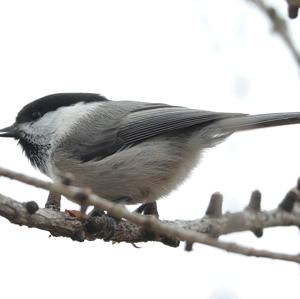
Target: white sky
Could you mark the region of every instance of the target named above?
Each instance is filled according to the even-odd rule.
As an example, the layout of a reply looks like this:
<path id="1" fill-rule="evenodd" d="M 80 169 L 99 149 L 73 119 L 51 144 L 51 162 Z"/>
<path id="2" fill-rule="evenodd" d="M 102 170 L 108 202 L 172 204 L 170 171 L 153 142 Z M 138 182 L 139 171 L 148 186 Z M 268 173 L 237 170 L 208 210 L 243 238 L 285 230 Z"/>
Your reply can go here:
<path id="1" fill-rule="evenodd" d="M 172 0 L 146 1 L 54 0 L 50 1 L 30 0 L 0 1 L 0 74 L 1 90 L 0 128 L 9 125 L 21 107 L 34 99 L 54 92 L 98 92 L 112 99 L 160 102 L 203 109 L 257 113 L 281 111 L 299 111 L 299 72 L 289 52 L 278 37 L 270 34 L 270 25 L 263 15 L 243 0 L 213 1 Z M 216 299 L 285 298 L 294 299 L 300 296 L 299 267 L 289 263 L 237 256 L 199 245 L 189 254 L 183 248 L 173 249 L 157 244 L 142 244 L 142 250 L 127 244 L 113 245 L 101 241 L 78 243 L 64 238 L 49 238 L 47 232 L 15 226 L 0 218 L 1 251 L 0 290 L 2 298 L 53 298 L 66 296 L 74 298 L 93 297 L 151 298 L 155 297 Z M 193 219 L 203 215 L 211 193 L 219 190 L 225 195 L 225 210 L 235 211 L 245 207 L 252 190 L 259 188 L 263 193 L 263 208 L 270 209 L 276 206 L 299 176 L 300 157 L 299 125 L 237 134 L 204 155 L 201 165 L 183 186 L 159 203 L 161 219 Z M 299 233 L 296 228 L 267 230 L 264 237 L 258 240 L 249 233 L 237 234 L 226 239 L 257 247 L 292 253 L 300 251 Z M 39 177 L 43 177 L 32 168 L 13 140 L 0 140 L 0 165 Z M 0 178 L 0 192 L 22 201 L 35 200 L 43 207 L 46 192 Z M 277 5 L 285 15 L 286 3 L 278 0 Z M 300 20 L 295 20 L 292 25 L 297 37 Z M 62 208 L 72 208 L 72 204 L 65 200 Z"/>

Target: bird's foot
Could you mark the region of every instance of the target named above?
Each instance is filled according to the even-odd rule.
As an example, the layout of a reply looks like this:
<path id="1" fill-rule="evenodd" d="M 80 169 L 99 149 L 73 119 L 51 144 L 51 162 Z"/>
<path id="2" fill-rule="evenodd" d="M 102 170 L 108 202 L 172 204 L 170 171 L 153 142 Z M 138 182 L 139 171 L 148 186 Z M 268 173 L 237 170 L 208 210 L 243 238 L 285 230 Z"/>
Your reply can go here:
<path id="1" fill-rule="evenodd" d="M 46 208 L 52 209 L 56 211 L 60 211 L 60 209 L 61 195 L 58 193 L 50 191 L 48 196 L 47 201 L 45 205 L 45 209 Z"/>
<path id="2" fill-rule="evenodd" d="M 101 211 L 94 209 L 87 215 L 87 217 L 84 222 L 84 224 L 86 232 L 94 236 L 95 237 L 104 239 L 104 241 L 110 241 L 114 234 L 119 220 Z"/>
<path id="3" fill-rule="evenodd" d="M 121 220 L 112 216 L 107 212 L 106 214 L 104 211 L 98 210 L 94 208 L 88 215 L 86 215 L 83 223 L 86 231 L 90 236 L 90 238 L 100 238 L 105 240 L 103 241 L 110 241 L 113 236 L 114 236 L 117 226 L 120 221 Z M 127 197 L 122 197 L 115 200 L 115 202 L 122 203 L 128 203 L 131 199 Z M 85 214 L 87 206 L 82 205 L 79 213 L 80 215 Z"/>
<path id="4" fill-rule="evenodd" d="M 159 215 L 157 207 L 157 203 L 155 202 L 149 202 L 151 203 L 146 203 L 139 206 L 135 211 L 136 212 L 140 214 L 149 215 L 153 215 L 159 218 Z"/>

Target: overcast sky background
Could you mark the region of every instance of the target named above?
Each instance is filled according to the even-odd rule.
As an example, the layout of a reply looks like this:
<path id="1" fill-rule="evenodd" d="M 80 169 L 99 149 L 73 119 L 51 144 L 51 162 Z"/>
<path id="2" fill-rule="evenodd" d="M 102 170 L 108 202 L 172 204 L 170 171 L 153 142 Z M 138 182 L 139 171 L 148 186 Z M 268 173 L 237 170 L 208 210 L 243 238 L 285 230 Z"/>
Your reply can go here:
<path id="1" fill-rule="evenodd" d="M 300 111 L 300 72 L 286 47 L 276 35 L 271 35 L 269 22 L 257 9 L 244 0 L 211 1 L 173 0 L 146 1 L 54 0 L 49 1 L 31 0 L 0 1 L 0 100 L 0 128 L 10 125 L 19 109 L 32 100 L 51 93 L 62 92 L 97 92 L 116 100 L 139 100 L 172 104 L 210 110 L 253 113 Z M 101 241 L 78 243 L 64 238 L 49 238 L 47 232 L 15 226 L 0 218 L 1 250 L 0 291 L 3 298 L 54 298 L 66 296 L 74 298 L 107 297 L 155 298 L 153 297 L 220 299 L 280 298 L 298 299 L 300 294 L 299 267 L 291 263 L 243 257 L 196 244 L 192 253 L 156 244 L 142 244 L 142 249 L 136 249 L 129 244 L 112 245 Z M 215 191 L 223 192 L 225 210 L 238 211 L 247 204 L 251 191 L 258 188 L 263 193 L 263 209 L 274 208 L 299 177 L 300 156 L 299 125 L 236 134 L 217 147 L 205 153 L 201 165 L 179 189 L 158 203 L 161 219 L 192 219 L 203 216 L 210 196 Z M 237 234 L 224 238 L 259 248 L 298 254 L 300 247 L 299 232 L 294 228 L 265 230 L 264 238 L 258 240 L 249 233 Z M 43 176 L 32 168 L 14 141 L 0 139 L 0 165 L 41 178 Z M 47 193 L 1 177 L 0 192 L 21 201 L 35 200 L 43 207 Z M 300 20 L 290 21 L 299 46 Z M 272 1 L 285 16 L 286 12 L 286 1 Z M 73 204 L 64 199 L 63 208 L 74 208 Z"/>

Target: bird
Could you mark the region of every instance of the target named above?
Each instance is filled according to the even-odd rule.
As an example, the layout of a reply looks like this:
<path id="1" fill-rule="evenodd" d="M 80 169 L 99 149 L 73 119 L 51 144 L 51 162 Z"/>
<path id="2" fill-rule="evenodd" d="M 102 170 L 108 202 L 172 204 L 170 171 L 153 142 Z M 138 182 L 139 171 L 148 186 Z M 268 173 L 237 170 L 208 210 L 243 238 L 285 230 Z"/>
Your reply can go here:
<path id="1" fill-rule="evenodd" d="M 198 163 L 204 150 L 215 146 L 235 132 L 267 127 L 300 123 L 300 112 L 276 113 L 252 115 L 241 113 L 218 112 L 194 109 L 160 103 L 151 103 L 135 101 L 112 101 L 101 95 L 93 93 L 57 93 L 40 98 L 24 106 L 17 115 L 13 125 L 0 130 L 0 137 L 14 138 L 22 148 L 32 165 L 50 178 L 55 182 L 61 182 L 65 173 L 72 173 L 74 186 L 89 187 L 95 194 L 115 203 L 129 204 L 142 204 L 139 213 L 156 205 L 156 200 L 166 196 L 183 182 Z"/>

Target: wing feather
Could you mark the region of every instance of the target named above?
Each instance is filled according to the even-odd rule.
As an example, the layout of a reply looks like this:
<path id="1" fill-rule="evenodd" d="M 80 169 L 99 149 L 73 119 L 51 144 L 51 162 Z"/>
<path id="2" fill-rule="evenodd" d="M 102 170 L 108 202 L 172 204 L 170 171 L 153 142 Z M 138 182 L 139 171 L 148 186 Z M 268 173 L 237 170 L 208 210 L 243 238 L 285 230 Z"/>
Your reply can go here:
<path id="1" fill-rule="evenodd" d="M 90 134 L 86 134 L 87 129 L 84 128 L 75 134 L 78 141 L 76 146 L 74 146 L 74 138 L 68 138 L 73 141 L 68 146 L 65 141 L 64 148 L 69 147 L 69 151 L 79 158 L 83 162 L 94 160 L 100 160 L 110 155 L 127 147 L 133 146 L 138 143 L 153 137 L 182 130 L 192 126 L 200 125 L 205 126 L 211 124 L 212 122 L 226 118 L 240 116 L 243 114 L 231 113 L 223 113 L 192 109 L 181 107 L 162 104 L 158 104 L 135 102 L 109 102 L 102 106 L 106 113 L 102 113 L 98 118 L 91 120 L 95 128 Z M 103 119 L 104 115 L 110 115 L 109 119 Z M 118 114 L 115 109 L 119 109 Z"/>
<path id="2" fill-rule="evenodd" d="M 166 107 L 162 107 L 144 110 L 134 111 L 129 114 L 123 119 L 119 130 L 118 135 L 124 142 L 129 143 L 139 142 L 146 139 L 159 135 L 197 125 L 207 125 L 212 122 L 218 120 L 230 117 L 241 115 L 241 114 L 220 113 L 208 111 L 190 109 L 182 107 L 172 107 L 168 106 Z"/>

